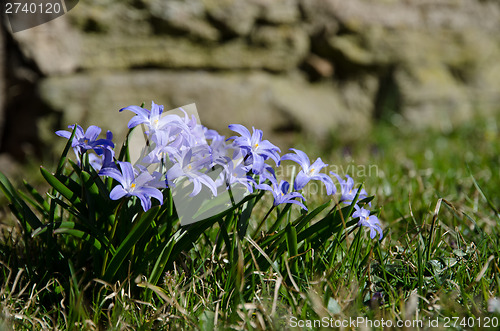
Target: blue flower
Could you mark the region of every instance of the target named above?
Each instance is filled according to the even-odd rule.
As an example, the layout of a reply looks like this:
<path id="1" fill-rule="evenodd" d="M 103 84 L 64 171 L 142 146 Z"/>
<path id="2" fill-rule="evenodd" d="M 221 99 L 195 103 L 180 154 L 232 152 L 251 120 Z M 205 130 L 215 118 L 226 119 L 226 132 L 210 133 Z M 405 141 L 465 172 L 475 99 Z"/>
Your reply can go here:
<path id="1" fill-rule="evenodd" d="M 76 129 L 75 134 L 72 141 L 72 148 L 74 149 L 76 156 L 88 150 L 93 150 L 100 155 L 102 154 L 104 149 L 109 148 L 114 148 L 114 144 L 112 141 L 113 136 L 111 132 L 107 130 L 107 135 L 106 139 L 97 139 L 101 132 L 101 128 L 93 125 L 89 126 L 85 133 L 81 126 L 77 125 Z M 76 125 L 71 125 L 67 127 L 72 130 L 70 131 L 62 130 L 56 131 L 56 135 L 69 139 L 75 126 Z"/>
<path id="2" fill-rule="evenodd" d="M 269 158 L 273 159 L 278 166 L 280 159 L 278 152 L 281 150 L 267 140 L 262 140 L 263 131 L 253 128 L 253 134 L 251 134 L 247 128 L 239 124 L 231 124 L 228 128 L 242 135 L 240 137 L 234 136 L 227 139 L 234 139 L 234 144 L 240 148 L 251 158 L 252 166 L 252 171 L 256 174 L 260 174 L 264 168 L 264 161 Z"/>
<path id="3" fill-rule="evenodd" d="M 381 240 L 383 236 L 383 231 L 380 225 L 379 219 L 374 215 L 370 215 L 370 211 L 355 205 L 355 211 L 352 215 L 353 218 L 358 218 L 359 216 L 358 226 L 364 226 L 370 228 L 370 238 L 373 239 L 378 231 L 379 235 L 379 240 Z"/>
<path id="4" fill-rule="evenodd" d="M 215 182 L 217 186 L 225 185 L 229 190 L 234 184 L 240 184 L 246 187 L 246 188 L 251 194 L 253 191 L 253 187 L 256 183 L 254 179 L 250 176 L 247 176 L 247 172 L 246 167 L 234 160 L 229 160 L 226 164 L 222 165 L 223 170 Z"/>
<path id="5" fill-rule="evenodd" d="M 147 164 L 159 163 L 166 160 L 166 158 L 171 156 L 171 153 L 176 152 L 176 149 L 170 146 L 169 147 L 170 135 L 170 128 L 160 131 L 155 132 L 152 136 L 151 140 L 154 144 L 154 148 L 146 155 L 142 161 Z"/>
<path id="6" fill-rule="evenodd" d="M 163 111 L 164 107 L 162 105 L 158 105 L 152 102 L 151 110 L 149 110 L 133 105 L 120 109 L 120 112 L 124 110 L 129 110 L 137 114 L 129 121 L 128 126 L 129 129 L 141 124 L 145 124 L 148 128 L 146 134 L 150 135 L 158 130 L 162 130 L 169 125 L 173 125 L 187 129 L 187 128 L 178 115 L 171 114 L 162 116 Z"/>
<path id="7" fill-rule="evenodd" d="M 100 171 L 100 175 L 108 176 L 116 180 L 121 184 L 114 187 L 110 194 L 110 198 L 113 200 L 118 200 L 125 196 L 135 196 L 139 198 L 141 202 L 142 208 L 146 211 L 151 208 L 151 198 L 156 198 L 162 205 L 163 199 L 163 194 L 156 188 L 152 187 L 155 181 L 155 179 L 149 172 L 145 171 L 135 174 L 132 165 L 128 162 L 118 162 L 121 172 L 117 169 L 111 168 L 105 168 Z"/>
<path id="8" fill-rule="evenodd" d="M 346 175 L 347 180 L 342 180 L 340 176 L 333 172 L 329 172 L 331 174 L 337 178 L 341 186 L 341 193 L 340 202 L 349 203 L 354 199 L 356 195 L 358 190 L 354 190 L 354 180 L 348 175 Z M 367 197 L 367 193 L 365 189 L 361 189 L 361 190 L 358 196 L 358 200 L 361 200 Z"/>
<path id="9" fill-rule="evenodd" d="M 232 145 L 226 142 L 223 136 L 214 137 L 209 146 L 209 157 L 212 165 L 218 164 L 224 167 L 225 165 L 238 159 L 243 160 L 239 148 L 236 148 Z"/>
<path id="10" fill-rule="evenodd" d="M 273 183 L 277 181 L 276 174 L 274 170 L 274 168 L 269 165 L 265 164 L 263 170 L 259 175 L 259 184 L 261 184 L 263 183 L 267 180 L 271 181 L 271 183 Z M 249 166 L 245 167 L 248 168 L 248 167 Z"/>
<path id="11" fill-rule="evenodd" d="M 211 129 L 207 129 L 209 128 L 203 126 L 203 131 L 206 139 L 213 140 L 213 141 L 218 140 L 225 140 L 225 137 L 219 134 L 216 130 Z"/>
<path id="12" fill-rule="evenodd" d="M 202 184 L 209 188 L 214 196 L 217 196 L 217 187 L 215 181 L 200 170 L 207 164 L 207 159 L 193 160 L 193 150 L 189 149 L 175 155 L 176 163 L 173 164 L 171 168 L 167 171 L 166 176 L 169 182 L 170 187 L 174 179 L 186 177 L 193 183 L 194 187 L 190 197 L 197 195 L 202 189 Z"/>
<path id="13" fill-rule="evenodd" d="M 257 188 L 262 190 L 266 190 L 272 192 L 274 199 L 273 205 L 277 206 L 284 203 L 291 203 L 296 204 L 303 208 L 303 209 L 307 210 L 306 206 L 300 201 L 293 199 L 298 198 L 305 200 L 301 194 L 297 192 L 292 192 L 288 193 L 290 186 L 287 181 L 282 180 L 279 184 L 276 181 L 272 182 L 272 187 L 267 184 L 261 184 L 254 186 Z"/>
<path id="14" fill-rule="evenodd" d="M 117 169 L 117 167 L 114 161 L 114 151 L 111 149 L 107 148 L 103 150 L 103 155 L 99 156 L 95 154 L 89 154 L 89 162 L 92 167 L 97 171 L 100 171 L 101 169 L 108 168 L 113 168 Z"/>
<path id="15" fill-rule="evenodd" d="M 290 149 L 296 153 L 294 154 L 289 153 L 281 157 L 281 160 L 291 160 L 295 162 L 300 165 L 302 169 L 297 175 L 294 182 L 294 189 L 299 190 L 306 186 L 310 180 L 318 180 L 322 181 L 325 185 L 328 195 L 333 194 L 336 190 L 332 180 L 327 174 L 318 173 L 324 168 L 328 166 L 319 158 L 311 165 L 307 154 L 300 150 L 292 148 Z"/>

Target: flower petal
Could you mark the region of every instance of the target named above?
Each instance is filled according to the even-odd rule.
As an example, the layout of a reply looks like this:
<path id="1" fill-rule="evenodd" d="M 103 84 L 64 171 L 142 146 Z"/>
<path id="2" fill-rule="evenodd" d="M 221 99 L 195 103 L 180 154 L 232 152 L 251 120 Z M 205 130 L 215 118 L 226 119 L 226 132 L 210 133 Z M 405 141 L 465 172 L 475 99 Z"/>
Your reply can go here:
<path id="1" fill-rule="evenodd" d="M 88 139 L 89 142 L 94 141 L 95 141 L 101 132 L 102 129 L 100 127 L 93 125 L 92 125 L 88 127 L 86 132 L 85 134 L 85 138 Z"/>
<path id="2" fill-rule="evenodd" d="M 122 186 L 120 185 L 116 185 L 110 193 L 110 199 L 114 200 L 118 200 L 127 195 L 128 195 L 128 192 L 124 190 Z"/>
<path id="3" fill-rule="evenodd" d="M 228 126 L 229 129 L 238 133 L 242 136 L 248 139 L 252 138 L 251 137 L 251 135 L 248 129 L 242 125 L 238 124 L 232 124 Z M 230 137 L 229 139 L 231 139 Z"/>
<path id="4" fill-rule="evenodd" d="M 119 166 L 120 166 L 123 177 L 124 183 L 122 184 L 125 184 L 124 187 L 129 187 L 134 179 L 135 178 L 133 168 L 131 164 L 132 163 L 118 161 Z"/>
<path id="5" fill-rule="evenodd" d="M 310 180 L 311 178 L 305 175 L 304 171 L 302 169 L 297 175 L 294 182 L 294 188 L 295 190 L 299 190 L 305 187 Z"/>
<path id="6" fill-rule="evenodd" d="M 146 118 L 139 116 L 134 116 L 133 119 L 132 117 L 128 123 L 127 127 L 130 129 L 144 123 L 148 121 L 147 118 Z"/>
<path id="7" fill-rule="evenodd" d="M 140 106 L 130 105 L 132 106 L 125 107 L 119 110 L 121 112 L 124 110 L 128 110 L 133 112 L 137 114 L 138 115 L 145 117 L 149 117 L 150 113 L 150 111 L 146 109 L 139 107 Z"/>

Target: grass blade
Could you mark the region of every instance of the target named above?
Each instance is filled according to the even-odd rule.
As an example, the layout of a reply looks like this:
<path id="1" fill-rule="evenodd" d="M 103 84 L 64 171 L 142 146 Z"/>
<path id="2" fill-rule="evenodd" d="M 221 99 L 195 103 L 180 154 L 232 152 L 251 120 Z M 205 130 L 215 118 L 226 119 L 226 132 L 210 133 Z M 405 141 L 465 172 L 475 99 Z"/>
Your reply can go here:
<path id="1" fill-rule="evenodd" d="M 62 153 L 57 167 L 56 174 L 61 174 L 65 164 L 65 162 L 67 158 L 67 154 L 69 150 L 72 145 L 73 138 L 74 138 L 77 127 L 77 124 L 75 124 L 73 130 L 69 139 L 68 140 Z"/>

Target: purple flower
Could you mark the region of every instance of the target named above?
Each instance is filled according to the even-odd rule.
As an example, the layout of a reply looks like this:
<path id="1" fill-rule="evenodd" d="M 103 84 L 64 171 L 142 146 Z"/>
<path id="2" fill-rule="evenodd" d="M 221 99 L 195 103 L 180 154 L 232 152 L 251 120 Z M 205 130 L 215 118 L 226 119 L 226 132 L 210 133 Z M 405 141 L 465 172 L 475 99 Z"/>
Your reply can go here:
<path id="1" fill-rule="evenodd" d="M 383 232 L 380 223 L 379 219 L 374 215 L 370 215 L 370 211 L 355 205 L 355 211 L 352 215 L 353 218 L 358 218 L 359 216 L 358 226 L 364 226 L 370 228 L 370 238 L 374 238 L 376 236 L 376 232 L 380 233 L 379 240 L 381 240 L 383 236 Z"/>
<path id="2" fill-rule="evenodd" d="M 89 154 L 89 162 L 92 167 L 97 171 L 100 171 L 101 169 L 108 168 L 113 168 L 117 169 L 117 167 L 114 161 L 114 151 L 108 148 L 107 148 L 103 150 L 103 155 L 99 156 L 95 154 Z"/>
<path id="3" fill-rule="evenodd" d="M 222 164 L 223 170 L 215 182 L 217 186 L 221 186 L 224 183 L 227 188 L 231 188 L 236 184 L 240 184 L 246 187 L 246 188 L 251 194 L 253 191 L 253 187 L 256 183 L 254 179 L 250 176 L 247 176 L 247 172 L 246 167 L 236 161 L 229 161 L 223 165 Z"/>
<path id="4" fill-rule="evenodd" d="M 153 134 L 151 138 L 152 142 L 153 142 L 155 147 L 146 155 L 142 161 L 143 162 L 148 164 L 159 163 L 166 160 L 167 157 L 171 157 L 169 155 L 177 150 L 169 145 L 170 135 L 170 128 L 165 129 L 167 130 L 158 131 Z"/>
<path id="5" fill-rule="evenodd" d="M 198 124 L 196 116 L 192 113 L 190 119 L 184 109 L 180 108 L 180 109 L 185 115 L 183 121 L 186 125 L 188 129 L 185 135 L 185 137 L 188 146 L 203 145 L 207 144 L 206 140 L 205 131 L 204 127 L 200 124 Z"/>
<path id="6" fill-rule="evenodd" d="M 216 130 L 211 129 L 207 129 L 209 128 L 203 126 L 203 129 L 206 140 L 207 139 L 215 141 L 216 140 L 225 140 L 225 137 L 219 134 Z"/>
<path id="7" fill-rule="evenodd" d="M 112 168 L 105 168 L 100 171 L 100 175 L 108 176 L 116 180 L 121 184 L 114 187 L 110 194 L 110 198 L 113 200 L 117 200 L 125 196 L 135 196 L 139 198 L 141 202 L 142 208 L 146 211 L 151 208 L 151 198 L 156 198 L 162 205 L 163 199 L 163 195 L 158 189 L 151 186 L 150 183 L 156 180 L 149 172 L 145 171 L 135 174 L 132 165 L 128 162 L 118 162 L 121 172 L 119 170 Z"/>
<path id="8" fill-rule="evenodd" d="M 267 180 L 271 181 L 271 183 L 273 183 L 277 181 L 276 174 L 274 170 L 274 168 L 269 165 L 265 164 L 263 169 L 261 173 L 259 175 L 259 184 L 261 184 L 265 182 Z M 247 170 L 249 167 L 250 166 L 246 166 Z"/>
<path id="9" fill-rule="evenodd" d="M 276 165 L 279 165 L 280 158 L 278 153 L 281 150 L 267 140 L 262 140 L 263 131 L 253 128 L 253 134 L 251 134 L 247 128 L 239 124 L 231 124 L 228 128 L 242 135 L 240 137 L 234 136 L 227 139 L 234 139 L 234 144 L 242 149 L 252 160 L 252 171 L 256 174 L 260 174 L 264 168 L 264 161 L 269 158 L 273 159 L 276 163 Z"/>
<path id="10" fill-rule="evenodd" d="M 209 154 L 210 160 L 212 165 L 218 164 L 224 167 L 227 163 L 233 162 L 233 160 L 241 157 L 241 153 L 237 153 L 241 150 L 237 149 L 235 150 L 233 145 L 228 144 L 225 139 L 221 139 L 217 138 L 212 140 L 209 146 Z M 219 137 L 224 138 L 223 135 Z M 230 154 L 232 157 L 231 159 Z"/>
<path id="11" fill-rule="evenodd" d="M 207 175 L 200 171 L 207 162 L 206 158 L 199 160 L 193 160 L 193 151 L 190 149 L 184 151 L 180 154 L 175 155 L 176 161 L 171 168 L 167 171 L 166 176 L 169 182 L 169 186 L 171 186 L 173 180 L 177 178 L 187 177 L 192 182 L 194 186 L 192 193 L 190 195 L 191 197 L 196 195 L 202 190 L 202 184 L 209 188 L 214 196 L 217 196 L 217 188 L 214 180 Z"/>
<path id="12" fill-rule="evenodd" d="M 164 107 L 162 105 L 158 105 L 152 102 L 151 110 L 149 110 L 133 105 L 120 109 L 120 112 L 124 110 L 129 110 L 137 114 L 129 121 L 128 126 L 129 129 L 134 127 L 140 124 L 145 124 L 148 128 L 150 130 L 145 133 L 148 134 L 164 129 L 167 125 L 172 125 L 180 127 L 187 128 L 178 115 L 171 114 L 162 116 L 163 111 Z"/>
<path id="13" fill-rule="evenodd" d="M 342 180 L 341 177 L 333 172 L 330 172 L 330 174 L 334 175 L 338 180 L 341 186 L 341 193 L 340 202 L 349 203 L 354 199 L 356 195 L 358 190 L 354 190 L 354 180 L 348 175 L 346 175 L 347 180 Z M 361 200 L 367 197 L 367 193 L 365 189 L 361 189 L 361 190 L 358 196 L 358 200 Z"/>
<path id="14" fill-rule="evenodd" d="M 72 141 L 72 148 L 74 149 L 76 156 L 88 150 L 95 150 L 99 155 L 102 154 L 104 149 L 109 148 L 114 148 L 114 144 L 112 141 L 113 136 L 111 132 L 107 130 L 107 135 L 106 139 L 97 139 L 101 132 L 101 128 L 93 125 L 89 126 L 85 133 L 81 126 L 77 125 L 76 128 L 75 134 Z M 71 125 L 67 127 L 72 130 L 70 131 L 62 130 L 56 131 L 56 135 L 69 139 L 75 126 L 76 125 Z"/>
<path id="15" fill-rule="evenodd" d="M 318 180 L 322 181 L 325 185 L 328 195 L 333 194 L 336 190 L 332 180 L 327 174 L 318 173 L 328 165 L 323 162 L 320 157 L 311 165 L 307 154 L 300 150 L 292 148 L 290 150 L 294 151 L 295 155 L 290 153 L 283 156 L 280 160 L 291 160 L 299 164 L 303 168 L 297 175 L 294 182 L 294 189 L 299 190 L 306 186 L 310 180 Z"/>
<path id="16" fill-rule="evenodd" d="M 293 199 L 298 198 L 305 200 L 301 194 L 297 192 L 292 192 L 288 193 L 290 186 L 288 182 L 282 180 L 278 185 L 276 181 L 272 182 L 272 187 L 266 184 L 261 184 L 254 186 L 257 188 L 262 190 L 266 190 L 272 192 L 274 199 L 273 205 L 276 206 L 285 203 L 291 203 L 296 204 L 303 208 L 303 209 L 307 210 L 306 206 L 302 202 Z"/>

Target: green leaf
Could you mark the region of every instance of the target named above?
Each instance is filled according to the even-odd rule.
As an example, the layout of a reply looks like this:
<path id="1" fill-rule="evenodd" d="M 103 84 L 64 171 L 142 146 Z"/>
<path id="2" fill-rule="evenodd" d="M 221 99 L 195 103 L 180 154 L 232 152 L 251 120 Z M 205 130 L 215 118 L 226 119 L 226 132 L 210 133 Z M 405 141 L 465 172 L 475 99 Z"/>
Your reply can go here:
<path id="1" fill-rule="evenodd" d="M 6 176 L 1 172 L 0 173 L 0 189 L 5 195 L 11 203 L 14 203 L 17 197 L 15 188 L 12 185 Z"/>
<path id="2" fill-rule="evenodd" d="M 85 224 L 89 223 L 88 222 L 88 218 L 82 214 L 77 210 L 63 201 L 59 198 L 49 193 L 46 194 L 52 199 L 51 203 L 54 203 L 60 205 L 63 209 L 67 211 L 78 219 Z"/>
<path id="3" fill-rule="evenodd" d="M 102 246 L 103 245 L 110 250 L 111 254 L 114 254 L 116 251 L 107 238 L 100 233 L 97 229 L 92 227 L 87 224 L 82 224 L 74 222 L 68 221 L 59 222 L 45 225 L 35 230 L 32 235 L 34 237 L 38 236 L 45 232 L 49 229 L 53 229 L 53 234 L 69 234 L 86 241 L 90 243 L 95 246 L 104 255 L 104 249 L 101 251 Z"/>
<path id="4" fill-rule="evenodd" d="M 256 198 L 253 198 L 248 201 L 243 209 L 243 210 L 237 222 L 237 229 L 239 238 L 242 239 L 246 234 L 248 226 L 248 222 L 252 213 L 255 204 Z"/>
<path id="5" fill-rule="evenodd" d="M 181 239 L 177 241 L 168 261 L 167 266 L 174 261 L 180 253 L 190 245 L 192 245 L 205 230 L 211 226 L 220 219 L 224 218 L 245 203 L 254 197 L 258 198 L 262 196 L 264 192 L 261 194 L 256 194 L 254 193 L 243 198 L 239 203 L 232 207 L 218 214 L 196 223 L 191 224 L 178 231 L 186 231 L 186 232 Z"/>
<path id="6" fill-rule="evenodd" d="M 117 272 L 121 267 L 128 254 L 146 232 L 150 226 L 156 215 L 160 207 L 157 206 L 152 208 L 144 214 L 137 220 L 135 225 L 119 247 L 118 247 L 109 264 L 106 268 L 104 274 L 104 280 L 112 280 Z"/>
<path id="7" fill-rule="evenodd" d="M 102 203 L 108 206 L 111 204 L 116 204 L 116 202 L 110 199 L 109 196 L 110 190 L 107 189 L 107 187 L 100 176 L 98 174 L 93 168 L 90 168 L 91 177 L 93 182 L 97 185 L 96 191 L 94 191 L 94 195 L 97 192 L 100 196 L 102 200 Z M 114 205 L 111 209 L 115 209 Z"/>
<path id="8" fill-rule="evenodd" d="M 261 247 L 266 247 L 266 251 L 270 254 L 274 250 L 282 244 L 286 238 L 287 228 L 281 230 L 277 233 L 269 236 L 259 243 Z M 318 207 L 304 215 L 301 216 L 291 225 L 295 228 L 296 232 L 300 231 L 302 228 L 322 211 L 331 203 L 328 200 L 327 202 Z M 278 254 L 282 254 L 285 250 L 285 246 L 281 246 Z M 309 236 L 308 235 L 302 236 L 305 237 L 300 239 L 297 244 Z M 247 256 L 246 262 L 248 263 L 252 256 Z M 314 234 L 314 230 L 308 230 L 311 235 Z M 264 260 L 259 259 L 259 264 Z"/>
<path id="9" fill-rule="evenodd" d="M 104 186 L 99 176 L 94 172 L 95 175 L 92 175 L 87 172 L 83 171 L 81 174 L 81 178 L 83 183 L 86 190 L 86 194 L 87 202 L 89 210 L 89 214 L 96 218 L 96 213 L 102 215 L 108 214 L 112 213 L 116 206 L 117 202 L 110 200 L 108 190 Z"/>
<path id="10" fill-rule="evenodd" d="M 286 228 L 287 236 L 287 240 L 288 254 L 289 258 L 293 258 L 294 259 L 292 265 L 292 270 L 297 276 L 298 272 L 298 265 L 297 258 L 298 254 L 297 239 L 297 235 L 295 227 L 294 227 L 290 224 L 288 224 Z"/>
<path id="11" fill-rule="evenodd" d="M 58 192 L 67 199 L 81 212 L 86 209 L 83 204 L 78 194 L 75 192 L 76 190 L 68 188 L 67 184 L 63 183 L 57 178 L 52 174 L 42 167 L 40 168 L 42 175 L 51 186 Z M 70 178 L 65 178 L 68 180 Z"/>
<path id="12" fill-rule="evenodd" d="M 92 244 L 97 250 L 101 251 L 102 245 L 97 239 L 93 237 L 89 234 L 83 231 L 74 229 L 63 228 L 59 228 L 53 231 L 54 234 L 68 234 L 78 238 L 80 238 Z"/>
<path id="13" fill-rule="evenodd" d="M 279 213 L 276 220 L 273 224 L 268 231 L 268 233 L 271 233 L 275 231 L 279 228 L 283 221 L 285 216 L 288 212 L 290 209 L 292 205 L 291 203 L 287 204 L 286 204 L 282 211 Z"/>
<path id="14" fill-rule="evenodd" d="M 330 202 L 331 201 L 327 201 L 327 202 L 314 209 L 314 210 L 309 212 L 305 215 L 301 216 L 294 224 L 295 225 L 297 230 L 301 230 L 304 226 L 321 212 L 327 207 L 329 206 Z"/>
<path id="15" fill-rule="evenodd" d="M 7 198 L 11 203 L 12 207 L 11 208 L 16 216 L 21 222 L 25 228 L 24 230 L 31 233 L 31 229 L 35 229 L 42 226 L 42 222 L 38 218 L 18 194 L 8 179 L 4 174 L 0 172 L 0 190 L 5 194 Z"/>
<path id="16" fill-rule="evenodd" d="M 57 167 L 56 174 L 61 174 L 65 164 L 65 162 L 67 158 L 67 154 L 69 150 L 71 147 L 73 139 L 74 138 L 77 127 L 77 124 L 75 123 L 72 133 L 66 144 L 62 154 L 61 155 L 59 162 Z"/>
<path id="17" fill-rule="evenodd" d="M 297 240 L 297 236 L 296 229 L 292 226 L 289 223 L 286 228 L 287 236 L 287 243 L 289 255 L 291 257 L 298 255 Z"/>
<path id="18" fill-rule="evenodd" d="M 28 203 L 33 207 L 41 214 L 46 217 L 48 214 L 49 213 L 42 208 L 37 202 L 25 193 L 19 190 L 18 193 L 21 199 Z"/>
<path id="19" fill-rule="evenodd" d="M 165 268 L 176 241 L 179 239 L 179 236 L 172 236 L 168 242 L 164 246 L 159 256 L 157 257 L 156 262 L 150 275 L 148 280 L 151 284 L 156 285 L 164 271 Z M 151 297 L 151 293 L 149 290 L 146 294 L 146 301 L 148 302 Z"/>
<path id="20" fill-rule="evenodd" d="M 207 309 L 205 309 L 199 318 L 199 327 L 201 331 L 207 331 L 214 330 L 215 328 L 214 321 L 215 317 L 215 313 Z"/>
<path id="21" fill-rule="evenodd" d="M 485 200 L 492 211 L 494 212 L 498 219 L 499 217 L 500 219 L 500 213 L 493 203 L 487 196 L 477 182 L 473 175 L 471 173 L 471 178 L 473 182 L 474 185 L 481 195 Z M 468 169 L 469 171 L 470 173 L 470 169 Z"/>
<path id="22" fill-rule="evenodd" d="M 352 213 L 353 207 L 350 205 L 340 209 L 340 213 L 338 212 L 330 213 L 323 218 L 319 221 L 308 227 L 303 231 L 298 234 L 298 241 L 301 242 L 302 240 L 316 236 L 325 228 L 330 227 L 340 230 L 343 226 L 343 222 L 349 218 Z M 318 208 L 323 207 L 322 205 Z"/>
<path id="23" fill-rule="evenodd" d="M 33 198 L 37 201 L 41 208 L 47 212 L 49 212 L 50 208 L 50 207 L 47 201 L 40 195 L 38 191 L 27 182 L 24 180 L 23 179 L 23 183 L 25 187 Z"/>

